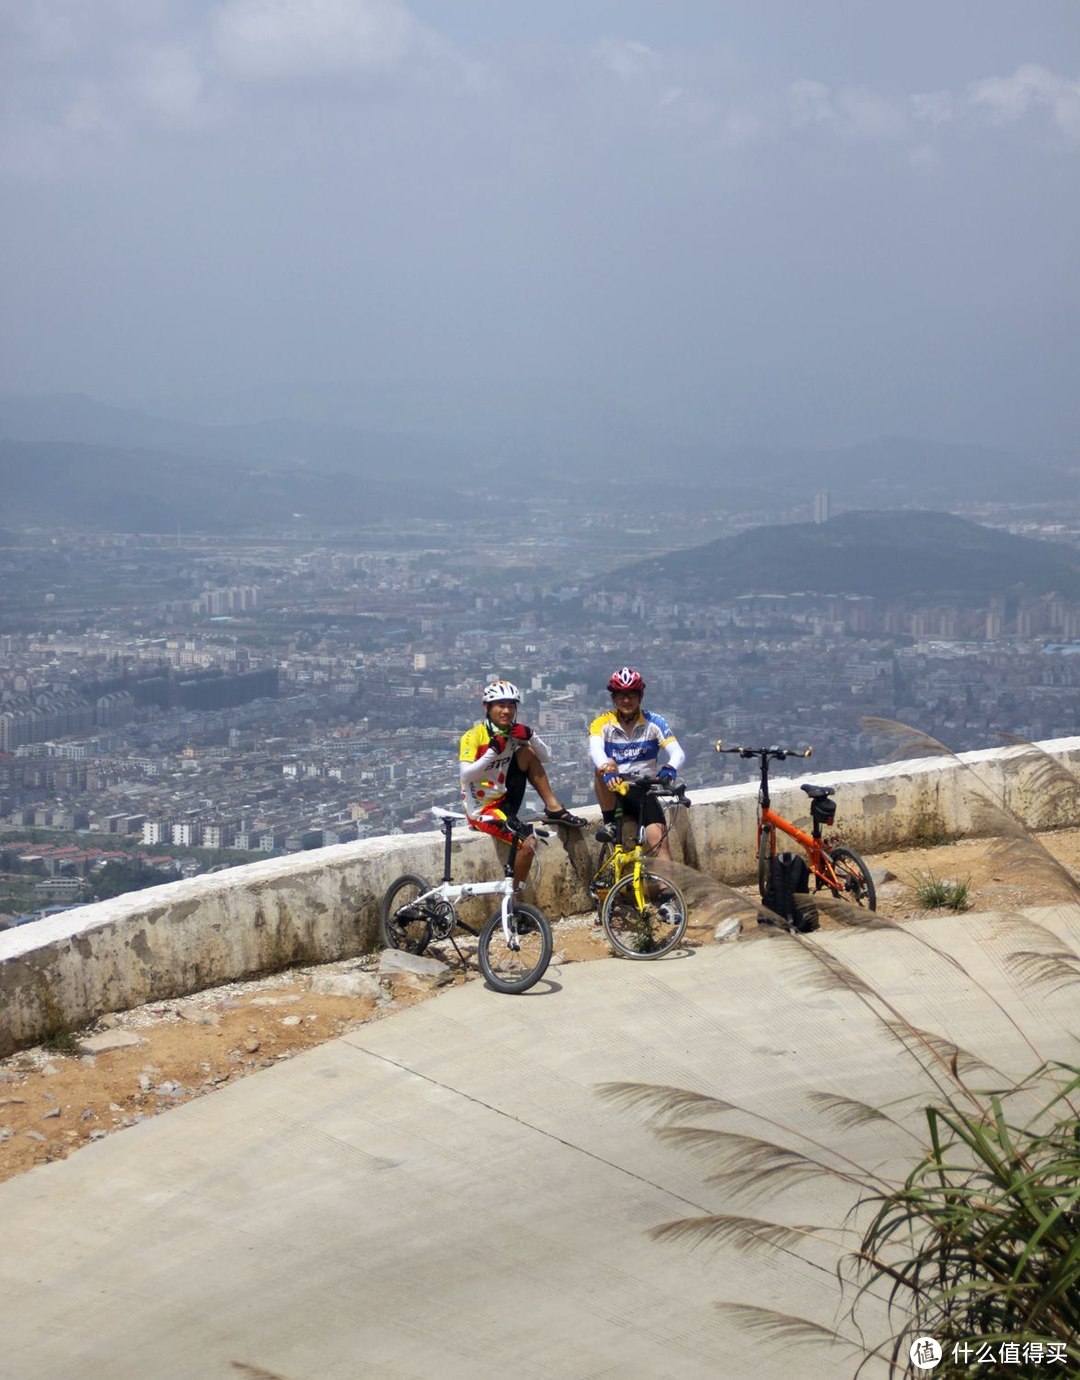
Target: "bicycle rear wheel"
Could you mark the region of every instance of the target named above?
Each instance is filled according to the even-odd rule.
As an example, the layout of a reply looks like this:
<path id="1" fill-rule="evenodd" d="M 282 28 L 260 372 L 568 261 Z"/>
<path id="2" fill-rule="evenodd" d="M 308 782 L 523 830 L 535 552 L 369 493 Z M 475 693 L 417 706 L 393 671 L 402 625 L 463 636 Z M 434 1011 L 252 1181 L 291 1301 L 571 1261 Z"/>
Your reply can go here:
<path id="1" fill-rule="evenodd" d="M 549 965 L 553 949 L 552 932 L 548 921 L 541 911 L 525 903 L 515 902 L 511 913 L 509 941 L 503 927 L 500 909 L 486 923 L 480 935 L 477 956 L 482 973 L 488 985 L 500 992 L 514 994 L 525 992 L 541 978 Z"/>
<path id="2" fill-rule="evenodd" d="M 876 889 L 868 867 L 859 854 L 848 848 L 839 846 L 829 850 L 829 856 L 838 880 L 841 884 L 842 890 L 836 893 L 851 901 L 872 911 L 876 911 Z"/>
<path id="3" fill-rule="evenodd" d="M 420 955 L 427 947 L 432 937 L 432 927 L 424 906 L 416 904 L 417 900 L 431 889 L 430 884 L 417 874 L 404 874 L 391 883 L 380 903 L 379 934 L 382 947 L 397 949 Z"/>
<path id="4" fill-rule="evenodd" d="M 654 959 L 667 954 L 682 940 L 687 924 L 687 909 L 685 899 L 674 883 L 656 873 L 643 870 L 640 874 L 640 885 L 643 904 L 638 905 L 638 895 L 633 874 L 627 875 L 613 886 L 606 897 L 602 913 L 603 929 L 612 947 L 619 956 L 637 960 Z"/>

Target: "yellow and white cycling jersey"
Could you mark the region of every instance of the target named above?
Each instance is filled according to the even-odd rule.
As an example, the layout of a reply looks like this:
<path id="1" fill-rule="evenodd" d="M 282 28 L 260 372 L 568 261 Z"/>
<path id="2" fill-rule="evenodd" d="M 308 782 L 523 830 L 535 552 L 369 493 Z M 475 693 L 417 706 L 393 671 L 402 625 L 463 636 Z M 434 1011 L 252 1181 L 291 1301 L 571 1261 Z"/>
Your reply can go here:
<path id="1" fill-rule="evenodd" d="M 507 791 L 507 778 L 516 751 L 526 745 L 531 748 L 542 763 L 550 758 L 550 749 L 534 731 L 527 743 L 509 736 L 502 752 L 497 751 L 492 741 L 492 726 L 486 720 L 476 724 L 465 733 L 460 740 L 459 763 L 462 802 L 467 815 L 472 818 L 497 807 Z"/>

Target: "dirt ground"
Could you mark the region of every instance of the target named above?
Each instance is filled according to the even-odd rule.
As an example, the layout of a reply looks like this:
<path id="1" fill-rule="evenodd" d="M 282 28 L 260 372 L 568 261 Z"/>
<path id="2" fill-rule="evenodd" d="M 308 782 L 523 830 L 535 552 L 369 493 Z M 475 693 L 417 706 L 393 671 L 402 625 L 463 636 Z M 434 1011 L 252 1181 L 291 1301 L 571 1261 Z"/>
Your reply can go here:
<path id="1" fill-rule="evenodd" d="M 0 1061 L 0 1182 L 51 1160 L 63 1159 L 83 1145 L 263 1069 L 366 1022 L 383 1019 L 446 988 L 418 988 L 401 979 L 377 979 L 378 954 L 350 962 L 288 972 L 106 1017 L 62 1048 L 33 1048 Z M 896 920 L 922 915 L 914 892 L 923 878 L 969 883 L 967 912 L 1010 909 L 1071 899 L 1070 878 L 1080 874 L 1080 828 L 1041 835 L 1040 841 L 1066 870 L 1062 874 L 1030 857 L 1031 848 L 1006 854 L 982 840 L 885 853 L 866 858 L 878 882 L 878 912 Z M 592 916 L 577 916 L 555 923 L 555 963 L 612 960 Z M 366 975 L 369 996 L 338 996 L 312 990 L 313 979 L 330 971 Z M 131 1043 L 107 1052 L 80 1054 L 76 1044 L 85 1037 L 114 1031 Z M 692 909 L 687 941 L 694 946 L 713 942 L 713 920 L 703 923 Z M 481 980 L 473 964 L 463 973 L 450 951 L 431 950 L 451 961 L 451 984 Z M 746 925 L 742 938 L 757 938 L 754 924 Z M 822 916 L 822 929 L 834 923 Z"/>

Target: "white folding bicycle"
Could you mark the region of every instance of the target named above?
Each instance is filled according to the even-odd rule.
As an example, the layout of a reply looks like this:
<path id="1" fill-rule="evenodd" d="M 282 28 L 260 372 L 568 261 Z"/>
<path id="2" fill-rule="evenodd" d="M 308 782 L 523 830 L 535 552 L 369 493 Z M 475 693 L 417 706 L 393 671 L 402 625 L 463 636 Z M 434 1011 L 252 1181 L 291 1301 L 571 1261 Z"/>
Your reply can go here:
<path id="1" fill-rule="evenodd" d="M 389 885 L 380 905 L 380 938 L 383 945 L 421 955 L 432 940 L 450 940 L 464 968 L 467 962 L 453 935 L 457 928 L 478 939 L 477 959 L 486 982 L 498 992 L 514 994 L 527 991 L 544 975 L 552 956 L 553 938 L 549 921 L 539 909 L 516 899 L 513 877 L 514 864 L 521 841 L 532 833 L 546 839 L 548 832 L 519 821 L 509 821 L 513 839 L 501 880 L 454 884 L 451 878 L 451 846 L 454 824 L 467 821 L 465 815 L 434 807 L 431 813 L 439 820 L 444 836 L 444 868 L 441 882 L 433 886 L 417 874 L 404 874 Z M 501 906 L 478 931 L 462 920 L 456 909 L 458 900 L 483 895 L 501 896 Z"/>

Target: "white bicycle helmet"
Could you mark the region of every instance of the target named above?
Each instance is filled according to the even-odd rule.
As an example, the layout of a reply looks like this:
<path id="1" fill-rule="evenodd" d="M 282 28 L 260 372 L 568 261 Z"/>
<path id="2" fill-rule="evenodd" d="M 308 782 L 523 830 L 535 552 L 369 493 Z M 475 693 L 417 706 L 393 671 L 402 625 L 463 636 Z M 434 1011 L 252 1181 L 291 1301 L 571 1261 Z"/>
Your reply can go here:
<path id="1" fill-rule="evenodd" d="M 483 688 L 482 698 L 483 704 L 490 704 L 499 701 L 512 701 L 520 703 L 522 698 L 520 691 L 514 684 L 506 680 L 499 679 L 492 682 Z"/>

